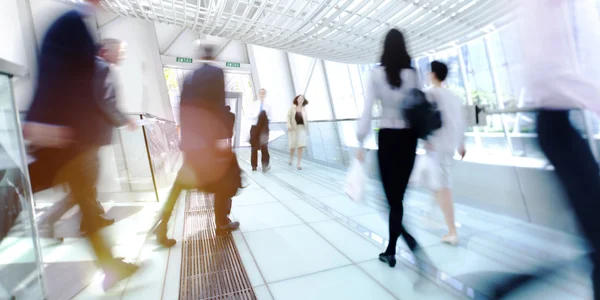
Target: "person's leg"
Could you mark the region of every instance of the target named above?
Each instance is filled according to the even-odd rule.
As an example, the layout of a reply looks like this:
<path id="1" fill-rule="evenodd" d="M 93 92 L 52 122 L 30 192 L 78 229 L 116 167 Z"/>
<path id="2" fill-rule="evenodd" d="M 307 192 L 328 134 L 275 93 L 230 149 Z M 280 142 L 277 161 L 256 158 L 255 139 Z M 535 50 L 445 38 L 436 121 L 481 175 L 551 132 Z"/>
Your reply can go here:
<path id="1" fill-rule="evenodd" d="M 258 150 L 259 148 L 255 146 L 252 146 L 251 149 L 251 161 L 252 171 L 257 170 L 258 162 Z"/>
<path id="2" fill-rule="evenodd" d="M 541 111 L 538 116 L 538 137 L 541 148 L 553 166 L 557 175 L 567 194 L 569 202 L 592 249 L 600 249 L 600 223 L 597 218 L 597 213 L 600 209 L 600 170 L 588 144 L 575 129 L 570 122 L 568 112 L 552 111 Z M 596 299 L 600 298 L 600 282 L 600 275 L 598 269 L 600 262 L 596 250 L 592 250 L 591 260 L 594 265 L 593 280 Z"/>
<path id="3" fill-rule="evenodd" d="M 290 152 L 289 163 L 290 167 L 292 165 L 295 152 L 295 148 L 290 148 Z"/>
<path id="4" fill-rule="evenodd" d="M 297 151 L 298 151 L 297 168 L 300 169 L 301 169 L 301 165 L 303 153 L 304 151 L 304 147 L 299 147 Z"/>
<path id="5" fill-rule="evenodd" d="M 87 218 L 85 221 L 83 219 L 80 225 L 80 230 L 85 232 L 85 231 L 89 230 L 91 218 L 93 218 L 97 225 L 101 227 L 106 227 L 111 225 L 115 223 L 115 219 L 107 219 L 102 216 L 106 213 L 105 212 L 104 208 L 97 198 L 97 190 L 95 186 L 93 186 L 90 192 L 91 196 L 84 201 L 79 203 L 80 207 L 82 206 L 86 206 L 85 210 L 88 210 L 93 217 Z M 98 181 L 99 173 L 99 168 L 98 171 L 89 173 L 90 178 L 89 179 L 90 181 L 95 183 Z M 90 156 L 89 161 L 96 160 L 93 164 L 95 166 L 99 166 L 99 158 L 97 155 L 95 158 Z"/>
<path id="6" fill-rule="evenodd" d="M 416 242 L 412 236 L 406 232 L 402 225 L 403 213 L 403 202 L 404 195 L 413 164 L 414 166 L 415 152 L 411 145 L 416 144 L 407 130 L 400 131 L 394 130 L 381 130 L 379 134 L 379 145 L 378 156 L 380 173 L 384 191 L 390 205 L 389 230 L 389 243 L 387 249 L 383 254 L 388 263 L 392 266 L 396 263 L 394 256 L 396 252 L 397 240 L 400 235 L 404 235 L 405 240 L 411 249 L 416 248 Z"/>
<path id="7" fill-rule="evenodd" d="M 163 208 L 161 214 L 160 218 L 156 226 L 156 233 L 157 241 L 162 245 L 168 248 L 172 247 L 176 244 L 176 240 L 167 238 L 167 234 L 168 228 L 168 223 L 175 205 L 180 195 L 183 190 L 183 186 L 176 180 L 170 192 L 168 199 Z"/>
<path id="8" fill-rule="evenodd" d="M 266 144 L 261 147 L 261 157 L 262 167 L 264 168 L 266 167 L 267 169 L 270 165 L 270 156 L 268 148 L 268 144 Z"/>
<path id="9" fill-rule="evenodd" d="M 441 209 L 444 216 L 445 221 L 448 228 L 448 235 L 453 236 L 457 235 L 457 233 L 454 216 L 454 210 L 452 198 L 452 192 L 450 188 L 443 187 L 436 192 L 436 198 L 439 204 Z"/>
<path id="10" fill-rule="evenodd" d="M 98 177 L 99 167 L 97 157 L 98 153 L 98 149 L 92 149 L 79 155 L 66 165 L 60 176 L 66 180 L 70 187 L 73 198 L 80 206 L 83 222 L 89 222 L 88 238 L 98 259 L 98 264 L 105 272 L 105 279 L 103 283 L 104 289 L 108 289 L 121 280 L 130 276 L 137 271 L 138 267 L 119 261 L 114 260 L 110 247 L 99 231 L 101 227 L 98 223 L 94 211 L 89 209 L 89 207 L 80 203 L 89 203 L 89 201 L 96 201 L 93 189 L 96 183 L 94 180 Z"/>

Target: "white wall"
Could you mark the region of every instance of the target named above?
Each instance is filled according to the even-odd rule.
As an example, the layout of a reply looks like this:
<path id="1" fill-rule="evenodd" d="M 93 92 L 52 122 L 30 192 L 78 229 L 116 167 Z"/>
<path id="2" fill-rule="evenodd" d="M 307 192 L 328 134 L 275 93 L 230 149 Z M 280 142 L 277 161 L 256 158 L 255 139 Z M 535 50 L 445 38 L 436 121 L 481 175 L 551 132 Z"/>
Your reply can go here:
<path id="1" fill-rule="evenodd" d="M 27 68 L 30 73 L 25 77 L 13 80 L 14 92 L 19 109 L 26 109 L 29 104 L 31 99 L 35 75 L 36 57 L 36 39 L 34 29 L 23 24 L 30 24 L 31 20 L 31 15 L 26 0 L 2 0 L 0 12 L 0 40 L 3 41 L 4 46 L 0 48 L 0 57 L 9 61 L 23 66 Z"/>
<path id="2" fill-rule="evenodd" d="M 120 17 L 109 24 L 99 29 L 100 38 L 115 38 L 127 42 L 127 57 L 117 69 L 120 80 L 120 105 L 125 112 L 146 112 L 170 120 L 174 120 L 164 77 L 164 71 L 160 57 L 158 41 L 154 24 L 148 21 L 124 17 Z M 107 19 L 104 15 L 99 18 Z"/>
<path id="3" fill-rule="evenodd" d="M 285 52 L 273 49 L 256 46 L 247 46 L 251 47 L 254 54 L 255 69 L 257 69 L 260 86 L 255 82 L 257 92 L 260 88 L 264 88 L 268 91 L 267 101 L 269 101 L 272 107 L 272 122 L 281 122 L 285 121 L 287 112 L 291 106 L 294 96 L 294 91 L 288 64 L 285 56 Z"/>

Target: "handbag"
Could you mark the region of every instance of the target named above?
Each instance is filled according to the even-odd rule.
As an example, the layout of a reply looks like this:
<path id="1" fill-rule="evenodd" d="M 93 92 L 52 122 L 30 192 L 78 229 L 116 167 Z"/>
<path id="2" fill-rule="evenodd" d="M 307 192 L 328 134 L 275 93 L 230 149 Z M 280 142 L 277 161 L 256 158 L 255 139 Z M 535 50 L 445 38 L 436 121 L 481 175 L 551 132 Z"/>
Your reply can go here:
<path id="1" fill-rule="evenodd" d="M 426 139 L 436 130 L 442 128 L 442 121 L 441 114 L 437 107 L 437 103 L 428 101 L 425 93 L 418 89 L 412 88 L 407 93 L 401 107 L 402 113 L 409 126 L 416 134 L 419 139 Z"/>
<path id="2" fill-rule="evenodd" d="M 364 166 L 362 162 L 355 158 L 351 163 L 350 167 L 347 174 L 345 186 L 345 192 L 349 197 L 352 200 L 356 202 L 361 202 L 364 198 L 365 189 L 366 187 L 367 177 L 365 173 Z"/>

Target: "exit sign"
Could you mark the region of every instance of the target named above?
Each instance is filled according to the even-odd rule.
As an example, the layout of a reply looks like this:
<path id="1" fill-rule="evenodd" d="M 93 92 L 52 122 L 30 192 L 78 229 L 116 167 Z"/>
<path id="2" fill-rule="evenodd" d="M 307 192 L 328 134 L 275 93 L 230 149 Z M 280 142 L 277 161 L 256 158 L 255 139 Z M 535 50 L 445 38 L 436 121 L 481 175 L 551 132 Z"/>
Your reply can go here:
<path id="1" fill-rule="evenodd" d="M 194 59 L 190 58 L 177 57 L 176 60 L 176 62 L 187 63 L 192 63 Z"/>
<path id="2" fill-rule="evenodd" d="M 226 62 L 226 67 L 233 67 L 238 68 L 242 65 L 240 63 L 228 62 Z"/>

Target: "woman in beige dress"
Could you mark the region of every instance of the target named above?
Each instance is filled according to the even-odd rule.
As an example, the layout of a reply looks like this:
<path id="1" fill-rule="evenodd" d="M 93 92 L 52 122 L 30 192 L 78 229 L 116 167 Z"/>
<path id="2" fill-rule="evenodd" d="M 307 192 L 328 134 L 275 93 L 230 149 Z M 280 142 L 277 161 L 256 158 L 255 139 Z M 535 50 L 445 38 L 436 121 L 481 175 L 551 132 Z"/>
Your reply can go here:
<path id="1" fill-rule="evenodd" d="M 308 120 L 305 106 L 309 103 L 308 102 L 303 95 L 299 95 L 294 98 L 293 105 L 288 112 L 287 119 L 288 136 L 290 151 L 290 156 L 289 165 L 292 165 L 294 154 L 297 148 L 298 155 L 297 164 L 297 170 L 302 170 L 301 165 L 302 155 L 307 142 L 307 136 Z"/>

